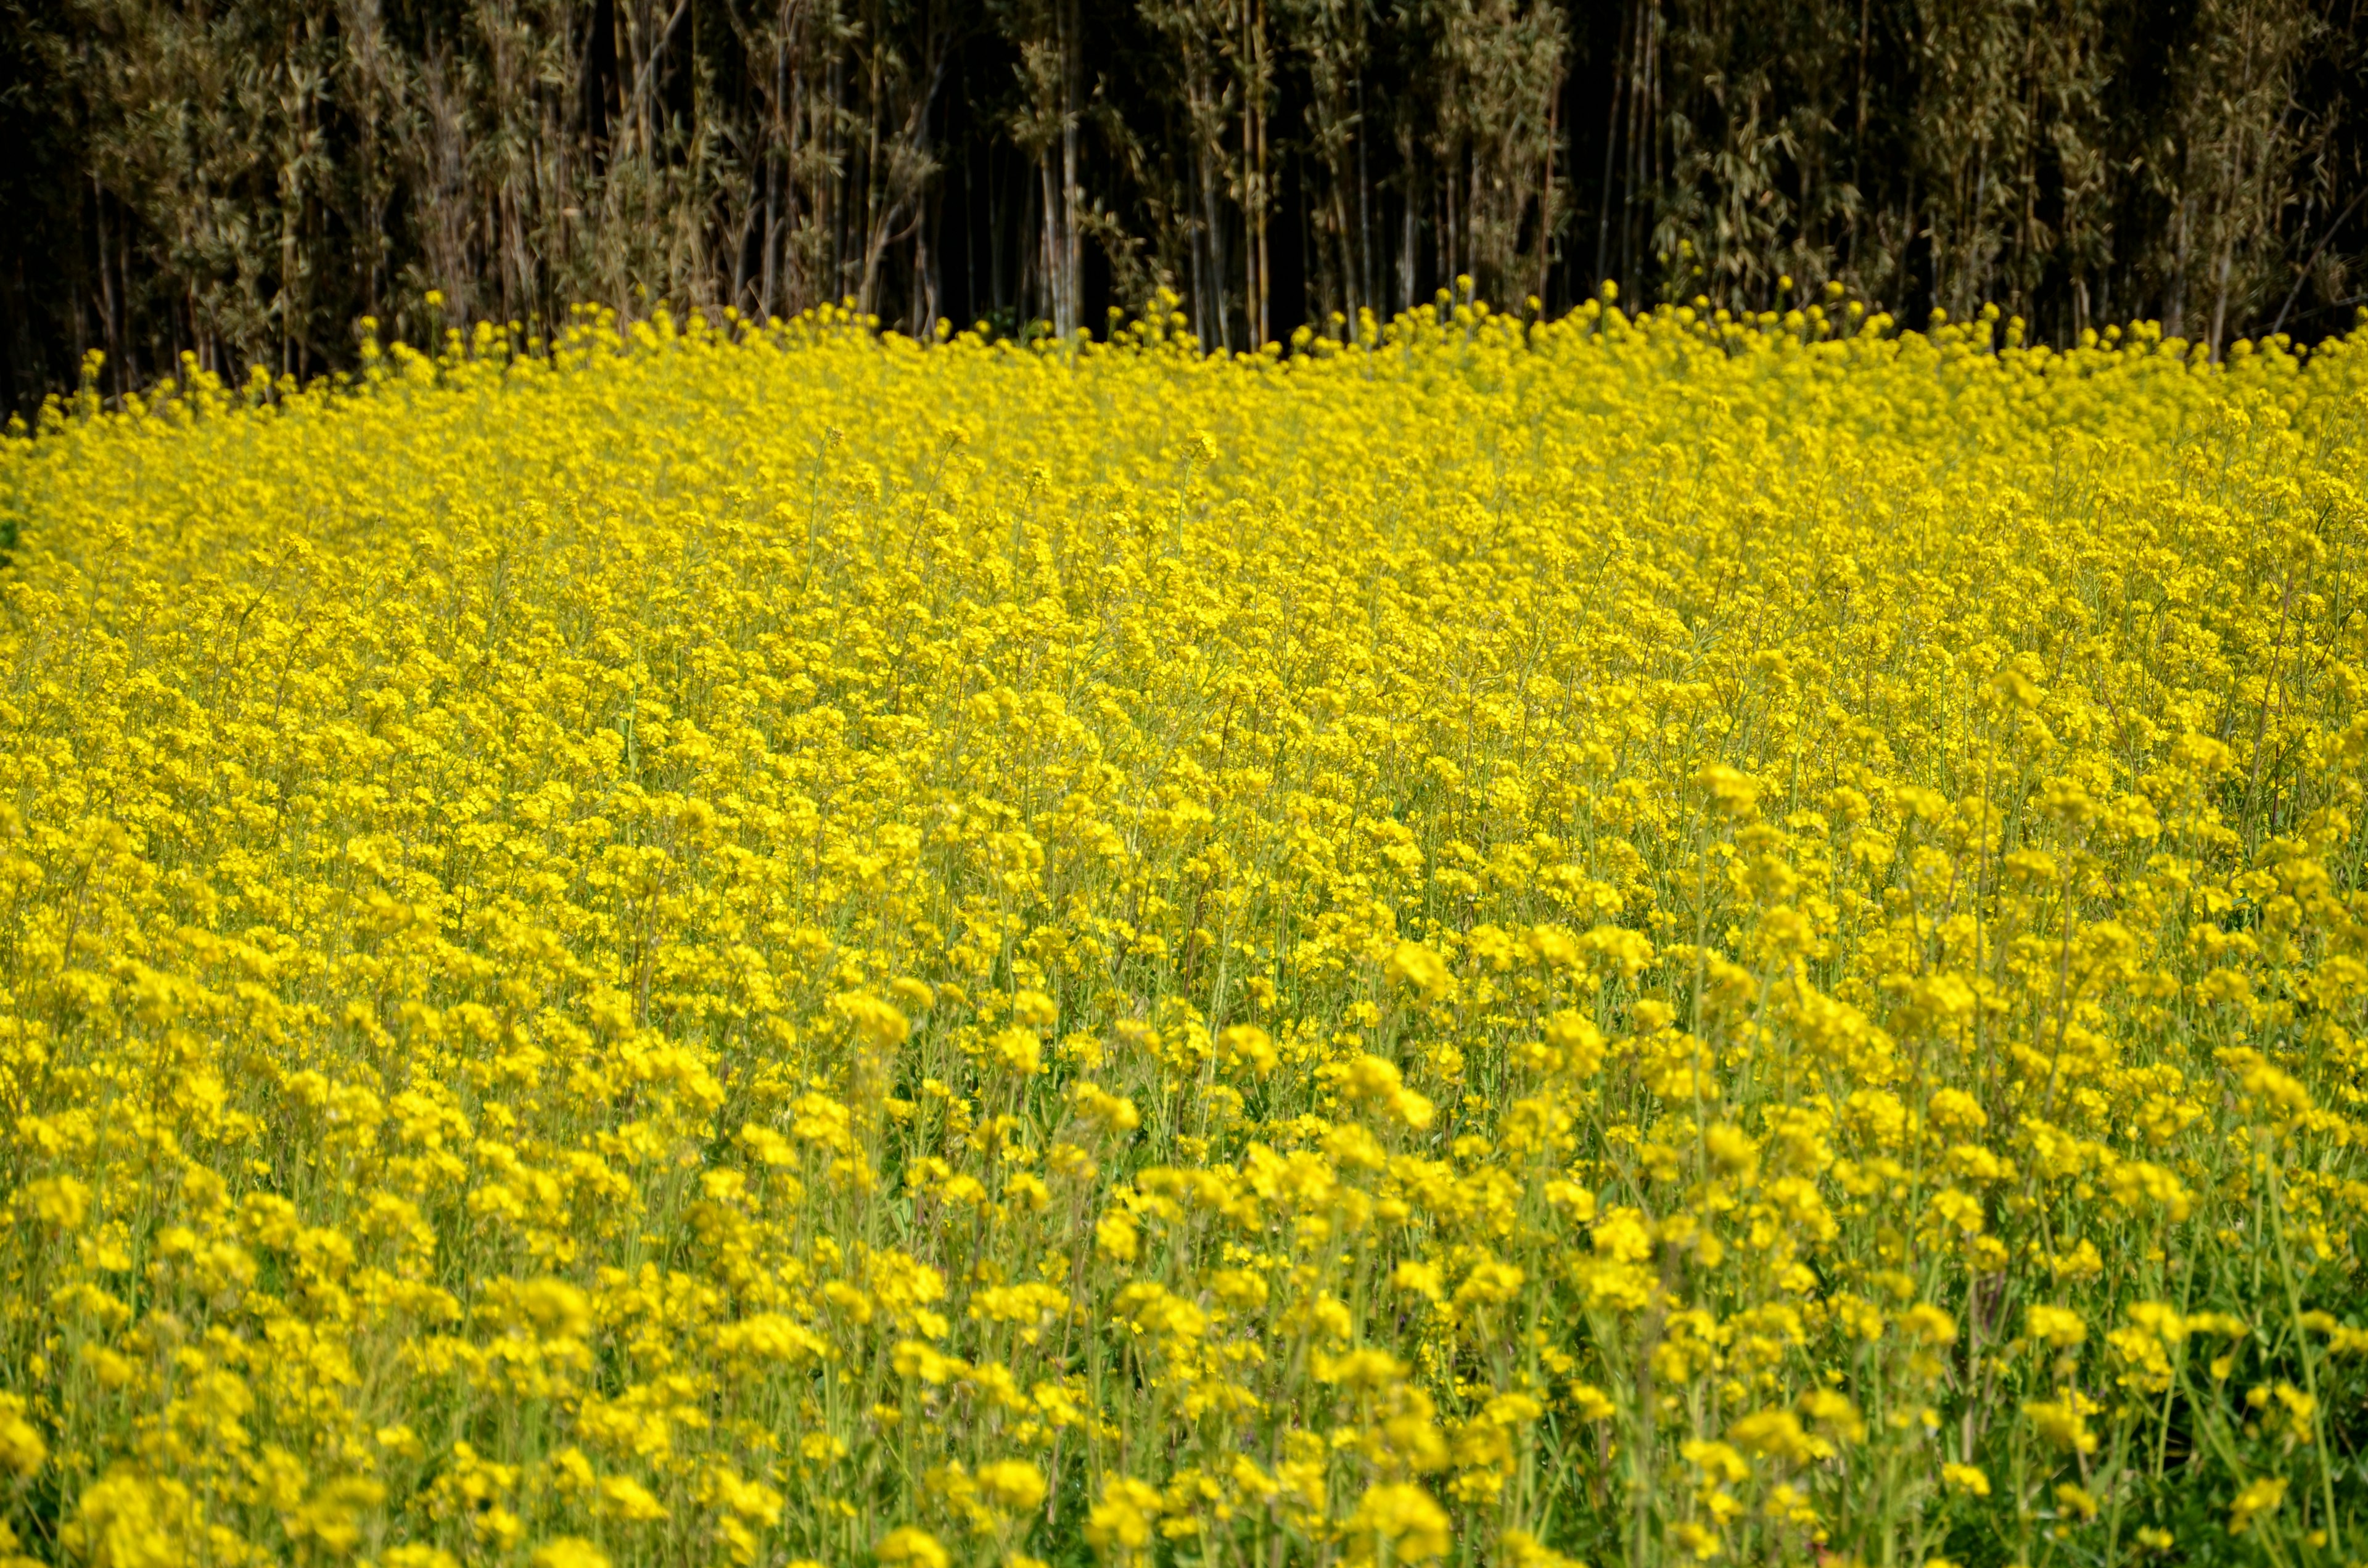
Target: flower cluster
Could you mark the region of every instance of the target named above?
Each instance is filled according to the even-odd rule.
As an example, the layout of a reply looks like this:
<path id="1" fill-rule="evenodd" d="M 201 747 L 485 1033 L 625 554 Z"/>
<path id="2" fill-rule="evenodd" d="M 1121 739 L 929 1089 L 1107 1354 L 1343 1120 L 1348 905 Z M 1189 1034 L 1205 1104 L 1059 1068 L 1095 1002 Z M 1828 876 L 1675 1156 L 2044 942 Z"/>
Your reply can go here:
<path id="1" fill-rule="evenodd" d="M 380 1568 L 1115 1564 L 2111 1562 L 2199 1551 L 2289 1565 L 2368 1554 L 2359 1482 L 2368 1437 L 2368 888 L 2361 878 L 2368 743 L 2368 342 L 2247 346 L 2215 367 L 2144 327 L 2057 355 L 1976 324 L 1906 335 L 1840 307 L 1744 320 L 1596 306 L 1551 324 L 1463 306 L 1301 338 L 1292 355 L 1201 359 L 1153 321 L 1100 344 L 903 343 L 850 318 L 583 326 L 537 355 L 486 329 L 431 358 L 397 348 L 352 388 L 184 386 L 119 414 L 67 405 L 0 451 L 0 509 L 22 524 L 0 619 L 0 1559 L 119 1568 L 356 1562 Z"/>

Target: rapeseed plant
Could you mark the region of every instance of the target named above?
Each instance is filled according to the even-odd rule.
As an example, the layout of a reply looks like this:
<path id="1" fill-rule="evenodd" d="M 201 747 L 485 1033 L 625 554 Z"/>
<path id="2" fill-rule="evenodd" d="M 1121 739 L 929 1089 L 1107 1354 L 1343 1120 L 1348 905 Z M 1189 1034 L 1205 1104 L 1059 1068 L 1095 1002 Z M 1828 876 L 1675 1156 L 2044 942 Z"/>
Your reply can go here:
<path id="1" fill-rule="evenodd" d="M 397 347 L 346 389 L 187 382 L 116 414 L 68 403 L 0 459 L 21 542 L 0 586 L 1 1557 L 117 1568 L 349 1561 L 380 1568 L 1033 1564 L 2351 1562 L 2363 1557 L 2364 1138 L 2367 363 L 2361 343 L 2246 346 L 2214 367 L 2143 327 L 2055 355 L 1985 321 L 1909 335 L 1854 313 L 1626 315 L 1601 304 L 1552 324 L 1460 306 L 1223 360 L 1150 321 L 1109 344 L 905 343 L 853 318 L 581 326 L 553 347 L 456 336 L 433 358 Z"/>

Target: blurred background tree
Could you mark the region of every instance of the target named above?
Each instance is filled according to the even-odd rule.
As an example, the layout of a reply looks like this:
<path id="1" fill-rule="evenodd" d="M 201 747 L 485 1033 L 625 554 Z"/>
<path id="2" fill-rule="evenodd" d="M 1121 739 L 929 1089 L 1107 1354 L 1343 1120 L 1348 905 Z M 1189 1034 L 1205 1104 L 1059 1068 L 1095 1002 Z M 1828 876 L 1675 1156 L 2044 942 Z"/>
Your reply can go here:
<path id="1" fill-rule="evenodd" d="M 2139 314 L 2218 350 L 2238 335 L 2345 330 L 2362 299 L 2368 27 L 2359 0 L 1611 0 L 1588 7 L 1539 0 L 0 0 L 0 397 L 27 410 L 102 349 L 108 392 L 169 375 L 186 353 L 217 372 L 311 375 L 351 363 L 361 317 L 416 340 L 480 318 L 545 328 L 580 301 L 638 317 L 664 305 L 777 316 L 848 298 L 895 326 L 1092 327 L 1170 289 L 1204 343 L 1238 349 L 1467 289 L 1502 306 L 1562 310 L 1613 278 L 1626 299 L 1767 310 L 1835 282 L 1910 321 L 1995 304 L 2048 342 Z"/>

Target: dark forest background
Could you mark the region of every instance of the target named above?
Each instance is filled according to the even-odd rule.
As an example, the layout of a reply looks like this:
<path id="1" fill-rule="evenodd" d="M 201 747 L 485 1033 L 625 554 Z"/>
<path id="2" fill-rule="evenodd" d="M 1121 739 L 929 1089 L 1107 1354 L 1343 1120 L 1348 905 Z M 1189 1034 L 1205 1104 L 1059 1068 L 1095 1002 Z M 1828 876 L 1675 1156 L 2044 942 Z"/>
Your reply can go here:
<path id="1" fill-rule="evenodd" d="M 1204 344 L 1239 348 L 1428 301 L 1461 278 L 1498 304 L 1561 310 L 1613 278 L 1629 303 L 1671 298 L 1759 310 L 1832 280 L 1912 322 L 1994 303 L 2049 342 L 2141 314 L 2216 351 L 2238 335 L 2347 330 L 2362 300 L 2368 238 L 2368 0 L 0 0 L 0 396 L 22 410 L 103 349 L 109 392 L 170 374 L 185 351 L 216 371 L 313 374 L 351 362 L 359 317 L 416 340 L 483 318 L 546 324 L 581 300 L 639 317 L 665 304 L 780 316 L 849 297 L 894 328 L 1094 326 L 1168 290 Z"/>

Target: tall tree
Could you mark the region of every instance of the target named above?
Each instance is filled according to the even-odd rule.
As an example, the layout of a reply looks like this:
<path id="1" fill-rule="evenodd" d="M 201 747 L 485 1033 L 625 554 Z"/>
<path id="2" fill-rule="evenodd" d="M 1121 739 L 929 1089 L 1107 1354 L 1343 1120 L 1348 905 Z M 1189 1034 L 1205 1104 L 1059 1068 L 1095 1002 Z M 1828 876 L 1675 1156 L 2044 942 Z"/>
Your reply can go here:
<path id="1" fill-rule="evenodd" d="M 1616 278 L 1626 301 L 1765 310 L 1796 289 L 1837 283 L 1909 318 L 1993 304 L 2057 342 L 2139 313 L 2220 351 L 2240 335 L 2349 326 L 2368 248 L 2368 11 L 2355 0 L 2200 0 L 2171 11 L 2129 0 L 1633 0 L 1600 9 L 1554 0 L 0 0 L 0 139 L 32 152 L 0 169 L 0 383 L 21 412 L 104 353 L 106 391 L 123 393 L 194 360 L 223 374 L 309 375 L 352 362 L 359 317 L 422 340 L 482 319 L 545 334 L 585 301 L 632 318 L 664 308 L 785 316 L 842 299 L 922 335 L 945 319 L 1067 335 L 1173 291 L 1202 344 L 1229 350 L 1424 304 L 1460 278 L 1500 305 L 1565 306 Z"/>

